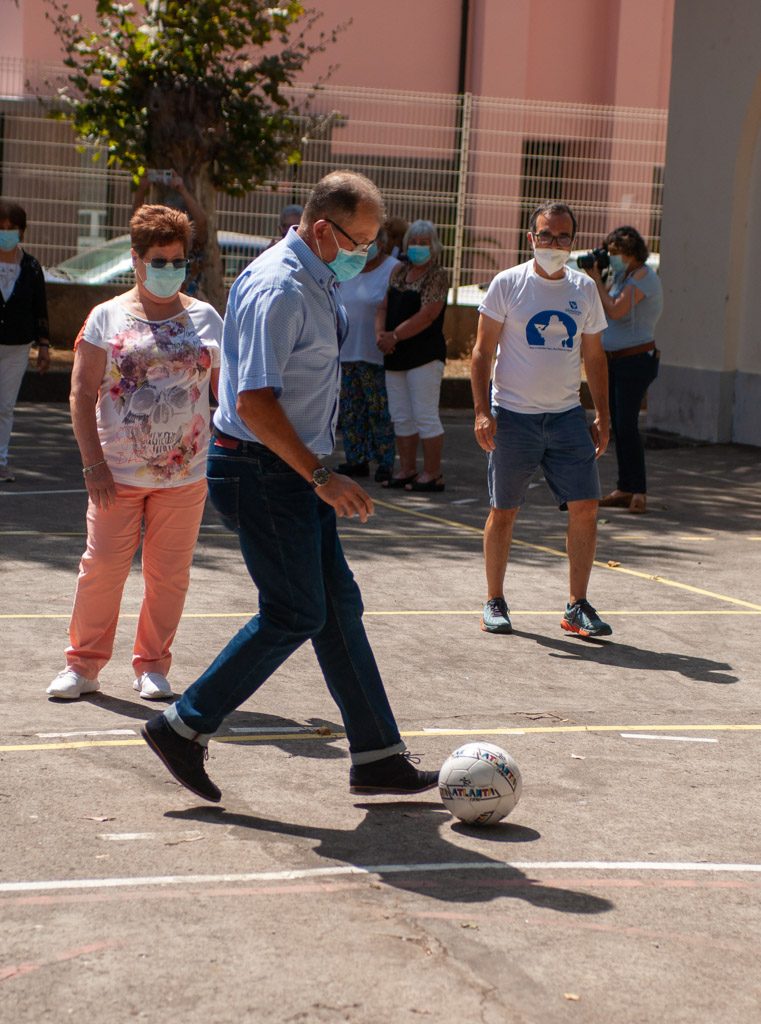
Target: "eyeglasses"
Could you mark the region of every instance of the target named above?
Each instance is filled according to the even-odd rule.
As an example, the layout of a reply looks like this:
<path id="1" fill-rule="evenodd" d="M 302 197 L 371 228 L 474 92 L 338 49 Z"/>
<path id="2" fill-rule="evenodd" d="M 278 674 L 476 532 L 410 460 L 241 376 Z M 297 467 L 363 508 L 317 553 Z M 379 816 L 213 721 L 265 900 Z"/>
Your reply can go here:
<path id="1" fill-rule="evenodd" d="M 162 269 L 170 264 L 175 270 L 186 269 L 188 266 L 190 261 L 186 258 L 179 258 L 171 260 L 156 257 L 148 261 L 143 260 L 144 265 L 150 266 L 154 269 Z"/>
<path id="2" fill-rule="evenodd" d="M 537 244 L 541 247 L 550 247 L 555 242 L 559 248 L 570 248 L 573 242 L 573 236 L 566 233 L 555 235 L 547 230 L 543 230 L 534 234 L 534 238 Z"/>
<path id="3" fill-rule="evenodd" d="M 338 224 L 329 218 L 325 217 L 324 220 L 334 227 L 351 242 L 354 247 L 354 252 L 361 254 L 367 254 L 371 245 L 377 240 L 377 236 L 370 243 L 359 243 L 354 239 Z"/>

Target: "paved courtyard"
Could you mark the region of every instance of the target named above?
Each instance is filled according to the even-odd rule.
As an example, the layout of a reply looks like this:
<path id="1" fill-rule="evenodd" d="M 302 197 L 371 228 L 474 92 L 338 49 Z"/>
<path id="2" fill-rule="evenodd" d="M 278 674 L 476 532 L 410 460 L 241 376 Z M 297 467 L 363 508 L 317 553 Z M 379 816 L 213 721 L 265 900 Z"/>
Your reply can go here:
<path id="1" fill-rule="evenodd" d="M 155 710 L 132 690 L 131 639 L 141 591 L 137 570 L 126 587 L 115 656 L 101 676 L 102 691 L 72 704 L 47 701 L 44 688 L 60 668 L 84 528 L 85 494 L 65 404 L 21 404 L 13 447 L 18 482 L 0 485 L 0 621 L 6 654 L 1 676 L 0 1016 L 9 1022 L 238 1021 L 375 1024 L 435 1021 L 495 1024 L 756 1024 L 761 1018 L 761 668 L 761 449 L 698 445 L 648 451 L 651 514 L 603 510 L 590 598 L 615 631 L 609 641 L 583 642 L 558 628 L 567 587 L 563 517 L 538 478 L 518 522 L 507 590 L 515 628 L 512 636 L 488 636 L 478 629 L 483 583 L 479 536 L 487 508 L 484 465 L 467 412 L 446 414 L 445 494 L 406 495 L 367 485 L 378 505 L 371 522 L 344 521 L 341 536 L 365 597 L 367 626 L 408 748 L 433 768 L 464 740 L 482 738 L 508 748 L 523 772 L 523 798 L 508 820 L 484 830 L 455 823 L 433 791 L 421 798 L 356 798 L 349 795 L 347 744 L 310 647 L 303 648 L 229 721 L 210 749 L 209 773 L 224 791 L 221 806 L 206 805 L 175 783 L 141 741 L 138 728 Z M 170 679 L 181 693 L 257 607 L 236 546 L 210 509 L 206 512 Z M 600 463 L 605 489 L 614 484 L 614 458 Z"/>

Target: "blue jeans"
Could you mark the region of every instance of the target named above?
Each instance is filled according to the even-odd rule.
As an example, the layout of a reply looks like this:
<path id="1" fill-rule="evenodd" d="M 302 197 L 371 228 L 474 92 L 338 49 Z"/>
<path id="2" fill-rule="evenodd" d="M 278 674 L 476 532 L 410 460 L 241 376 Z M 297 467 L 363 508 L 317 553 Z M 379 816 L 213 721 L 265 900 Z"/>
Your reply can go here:
<path id="1" fill-rule="evenodd" d="M 368 763 L 405 750 L 362 621 L 363 606 L 360 591 L 345 559 L 337 531 L 334 509 L 319 499 L 311 486 L 278 457 L 261 444 L 240 441 L 237 449 L 218 447 L 212 438 L 207 466 L 210 499 L 226 525 L 237 533 L 246 566 L 259 592 L 259 612 L 234 636 L 210 666 L 165 715 L 179 734 L 205 743 L 226 717 L 253 694 L 265 681 L 306 639 L 311 641 L 330 692 L 342 715 L 354 764 Z"/>
<path id="2" fill-rule="evenodd" d="M 594 447 L 582 406 L 577 406 L 567 411 L 558 413 L 519 413 L 499 407 L 491 409 L 496 420 L 495 449 L 488 455 L 488 481 L 491 506 L 498 509 L 510 509 L 522 506 L 533 474 L 540 467 L 558 506 L 563 507 L 567 502 L 600 498 L 600 487 Z"/>

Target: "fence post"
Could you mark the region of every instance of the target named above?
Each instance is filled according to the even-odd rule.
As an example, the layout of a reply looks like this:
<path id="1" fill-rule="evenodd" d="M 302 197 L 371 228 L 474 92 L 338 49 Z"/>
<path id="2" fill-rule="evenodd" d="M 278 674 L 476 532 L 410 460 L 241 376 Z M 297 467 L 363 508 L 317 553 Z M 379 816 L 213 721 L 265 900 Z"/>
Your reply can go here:
<path id="1" fill-rule="evenodd" d="M 473 95 L 469 92 L 465 92 L 459 97 L 461 106 L 461 120 L 458 144 L 458 173 L 454 245 L 453 276 L 452 286 L 453 292 L 453 304 L 457 306 L 462 268 L 462 255 L 465 227 L 465 203 L 469 164 L 469 154 Z"/>

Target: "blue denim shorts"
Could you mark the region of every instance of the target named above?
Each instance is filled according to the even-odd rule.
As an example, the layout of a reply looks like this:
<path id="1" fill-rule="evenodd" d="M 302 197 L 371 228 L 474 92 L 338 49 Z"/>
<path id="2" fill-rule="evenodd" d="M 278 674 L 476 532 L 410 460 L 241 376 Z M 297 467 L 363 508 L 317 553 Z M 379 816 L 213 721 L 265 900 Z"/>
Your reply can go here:
<path id="1" fill-rule="evenodd" d="M 585 411 L 579 406 L 562 413 L 523 414 L 497 407 L 492 410 L 497 426 L 495 438 L 496 448 L 488 457 L 488 480 L 490 504 L 494 508 L 507 509 L 521 507 L 533 475 L 540 466 L 557 505 L 562 506 L 569 501 L 599 499 L 601 492 L 594 445 L 587 425 Z"/>

